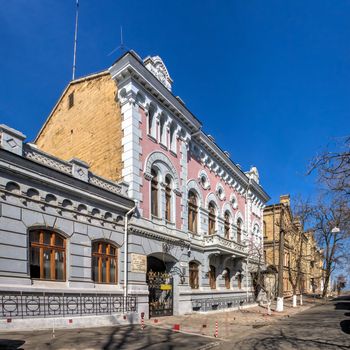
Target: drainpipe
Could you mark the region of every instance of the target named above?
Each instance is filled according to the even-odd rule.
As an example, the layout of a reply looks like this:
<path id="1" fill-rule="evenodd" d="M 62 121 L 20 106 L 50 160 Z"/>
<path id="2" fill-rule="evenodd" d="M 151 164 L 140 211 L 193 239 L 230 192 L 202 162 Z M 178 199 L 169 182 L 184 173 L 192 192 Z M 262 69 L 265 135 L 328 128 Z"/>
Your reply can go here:
<path id="1" fill-rule="evenodd" d="M 249 255 L 248 253 L 246 268 L 246 293 L 247 303 L 248 305 L 249 289 L 248 275 L 249 271 Z"/>
<path id="2" fill-rule="evenodd" d="M 249 202 L 249 198 L 248 194 L 251 184 L 251 179 L 249 176 L 249 179 L 246 191 L 246 226 L 247 230 L 246 231 L 248 236 L 246 242 L 247 240 L 248 247 L 248 251 L 246 269 L 246 293 L 247 303 L 248 305 L 249 289 L 249 281 L 248 277 L 249 271 L 249 251 L 250 253 L 249 246 L 249 242 L 250 244 L 249 237 L 249 226 L 250 220 L 249 215 L 250 217 Z"/>
<path id="3" fill-rule="evenodd" d="M 124 293 L 125 301 L 128 293 L 128 244 L 128 227 L 129 215 L 134 212 L 137 206 L 137 204 L 135 204 L 133 208 L 132 208 L 125 214 L 124 225 L 124 274 Z"/>

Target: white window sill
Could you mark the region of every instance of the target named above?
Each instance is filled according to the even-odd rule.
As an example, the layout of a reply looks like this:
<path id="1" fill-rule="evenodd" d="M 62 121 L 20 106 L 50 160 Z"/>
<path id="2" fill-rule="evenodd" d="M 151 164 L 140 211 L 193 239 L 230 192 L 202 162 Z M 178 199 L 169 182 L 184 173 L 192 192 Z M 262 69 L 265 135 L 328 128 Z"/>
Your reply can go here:
<path id="1" fill-rule="evenodd" d="M 36 280 L 32 279 L 32 287 L 53 289 L 60 288 L 66 288 L 69 286 L 69 282 L 67 281 L 59 281 L 41 280 Z"/>

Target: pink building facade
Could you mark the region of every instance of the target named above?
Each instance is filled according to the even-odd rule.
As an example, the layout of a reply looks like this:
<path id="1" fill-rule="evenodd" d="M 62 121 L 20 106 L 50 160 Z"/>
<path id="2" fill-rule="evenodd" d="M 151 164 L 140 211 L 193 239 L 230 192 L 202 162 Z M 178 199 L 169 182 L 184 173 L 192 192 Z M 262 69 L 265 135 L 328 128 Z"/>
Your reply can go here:
<path id="1" fill-rule="evenodd" d="M 252 246 L 261 247 L 263 243 L 263 208 L 269 197 L 260 185 L 258 170 L 254 167 L 245 172 L 231 160 L 229 154 L 221 149 L 212 137 L 202 132 L 202 123 L 187 109 L 182 100 L 171 92 L 172 82 L 168 71 L 160 57 L 148 57 L 143 61 L 135 52 L 127 52 L 109 70 L 118 88 L 117 98 L 122 111 L 123 145 L 123 181 L 129 184 L 129 196 L 137 202 L 137 216 L 132 219 L 130 225 L 130 252 L 147 257 L 147 272 L 143 274 L 133 271 L 132 260 L 129 265 L 128 280 L 130 293 L 143 291 L 149 295 L 149 311 L 151 316 L 165 314 L 160 311 L 171 297 L 172 304 L 169 313 L 180 314 L 193 311 L 207 311 L 219 308 L 235 307 L 240 303 L 252 302 L 251 270 L 248 265 Z M 165 278 L 163 285 L 169 285 L 161 297 L 154 298 L 151 288 L 152 278 Z"/>

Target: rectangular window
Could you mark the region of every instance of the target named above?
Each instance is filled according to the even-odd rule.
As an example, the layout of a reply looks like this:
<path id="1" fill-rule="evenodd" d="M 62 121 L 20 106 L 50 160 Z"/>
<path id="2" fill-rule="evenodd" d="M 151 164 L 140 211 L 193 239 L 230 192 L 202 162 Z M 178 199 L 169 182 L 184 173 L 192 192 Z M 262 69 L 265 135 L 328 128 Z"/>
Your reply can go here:
<path id="1" fill-rule="evenodd" d="M 189 267 L 189 283 L 191 288 L 194 289 L 198 289 L 199 287 L 199 271 L 198 266 L 196 263 L 190 262 Z"/>
<path id="2" fill-rule="evenodd" d="M 166 200 L 166 205 L 165 218 L 169 223 L 171 220 L 171 190 L 170 188 L 166 188 L 166 194 L 165 192 Z"/>
<path id="3" fill-rule="evenodd" d="M 71 109 L 74 105 L 74 92 L 73 92 L 69 94 L 68 97 L 68 109 Z"/>
<path id="4" fill-rule="evenodd" d="M 216 270 L 214 266 L 210 266 L 209 277 L 209 284 L 211 289 L 216 289 Z"/>
<path id="5" fill-rule="evenodd" d="M 241 289 L 242 289 L 242 274 L 239 274 L 238 277 L 238 288 Z"/>

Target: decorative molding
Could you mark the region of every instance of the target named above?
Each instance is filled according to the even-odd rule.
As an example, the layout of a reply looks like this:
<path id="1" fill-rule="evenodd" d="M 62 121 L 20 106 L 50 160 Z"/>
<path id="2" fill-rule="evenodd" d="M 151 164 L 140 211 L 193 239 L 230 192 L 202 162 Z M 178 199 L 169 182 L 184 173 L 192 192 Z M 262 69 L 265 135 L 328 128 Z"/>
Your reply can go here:
<path id="1" fill-rule="evenodd" d="M 40 164 L 46 166 L 63 173 L 70 175 L 72 175 L 72 165 L 64 161 L 62 161 L 47 154 L 34 147 L 27 144 L 25 146 L 24 144 L 24 149 L 23 156 L 28 159 Z"/>
<path id="2" fill-rule="evenodd" d="M 158 56 L 149 56 L 144 59 L 144 61 L 145 67 L 167 88 L 170 92 L 172 89 L 172 85 L 173 81 L 170 76 L 166 67 L 162 59 Z"/>
<path id="3" fill-rule="evenodd" d="M 145 177 L 147 178 L 151 172 L 152 166 L 157 164 L 158 163 L 163 163 L 173 178 L 174 182 L 174 191 L 175 189 L 181 192 L 180 187 L 180 183 L 176 168 L 174 166 L 168 156 L 161 152 L 157 151 L 156 151 L 148 155 L 148 156 L 145 162 L 144 171 Z"/>
<path id="4" fill-rule="evenodd" d="M 94 175 L 90 173 L 89 179 L 89 183 L 104 189 L 110 192 L 112 192 L 118 194 L 123 194 L 122 192 L 122 186 L 118 184 L 112 182 L 102 178 L 96 175 Z M 126 194 L 126 193 L 124 194 L 125 196 Z"/>

